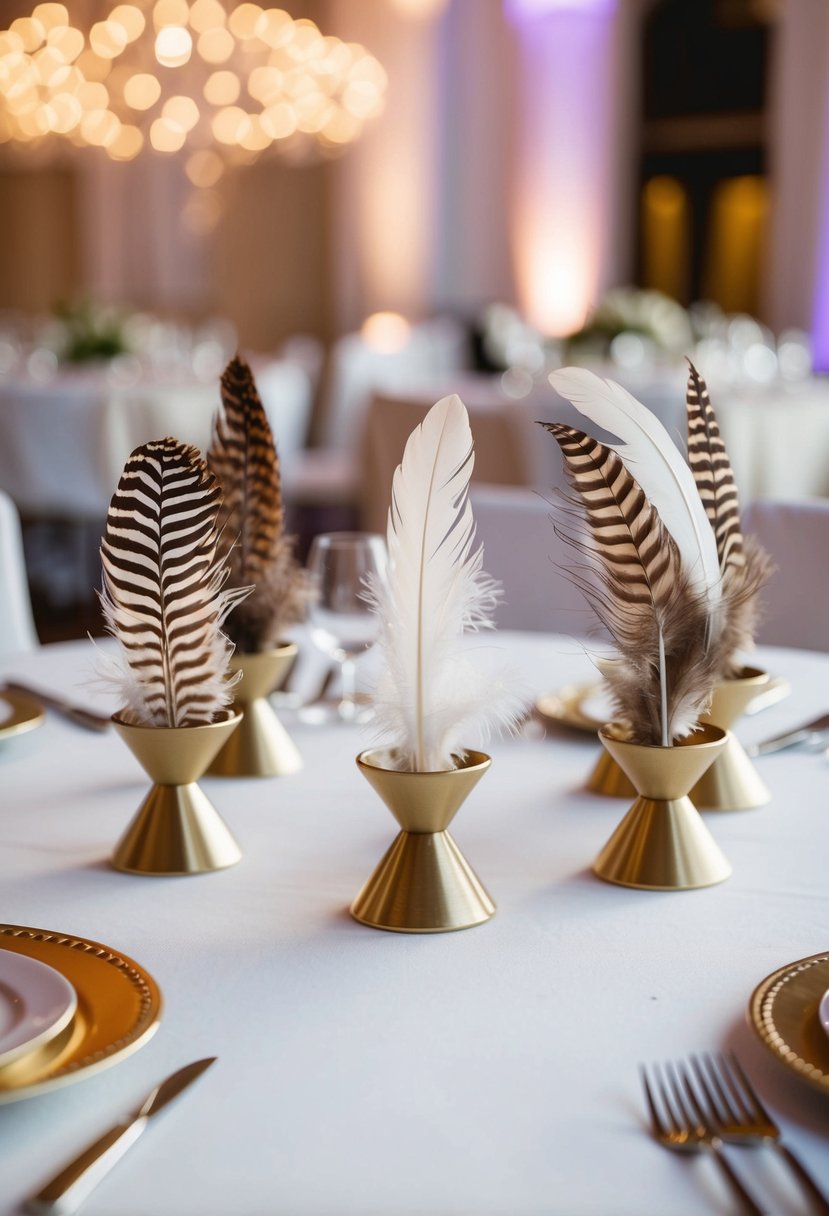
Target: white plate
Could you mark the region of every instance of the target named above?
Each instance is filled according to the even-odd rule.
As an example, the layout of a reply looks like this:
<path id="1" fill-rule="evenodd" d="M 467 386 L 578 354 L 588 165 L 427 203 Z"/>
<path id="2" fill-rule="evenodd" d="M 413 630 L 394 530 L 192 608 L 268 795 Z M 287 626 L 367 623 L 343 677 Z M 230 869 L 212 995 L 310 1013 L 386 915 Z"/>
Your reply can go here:
<path id="1" fill-rule="evenodd" d="M 62 1031 L 74 1016 L 77 1005 L 77 997 L 73 985 L 55 969 L 37 960 L 2 949 L 0 953 L 0 1068 L 47 1042 Z"/>

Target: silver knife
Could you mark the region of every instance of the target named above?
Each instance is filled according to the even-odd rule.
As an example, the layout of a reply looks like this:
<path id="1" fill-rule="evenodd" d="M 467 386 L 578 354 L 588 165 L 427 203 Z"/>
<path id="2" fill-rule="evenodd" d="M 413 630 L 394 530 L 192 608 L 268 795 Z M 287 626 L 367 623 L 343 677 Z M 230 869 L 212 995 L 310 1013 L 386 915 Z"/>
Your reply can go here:
<path id="1" fill-rule="evenodd" d="M 116 1124 L 63 1169 L 34 1195 L 26 1200 L 26 1210 L 31 1213 L 49 1213 L 53 1216 L 69 1216 L 77 1210 L 98 1184 L 140 1136 L 150 1120 L 194 1081 L 215 1061 L 216 1056 L 193 1062 L 171 1075 L 151 1091 L 141 1105 L 132 1115 Z"/>
<path id="2" fill-rule="evenodd" d="M 746 749 L 749 755 L 756 756 L 772 753 L 807 741 L 812 736 L 829 729 L 829 712 L 821 715 L 816 718 L 782 734 L 767 739 Z"/>

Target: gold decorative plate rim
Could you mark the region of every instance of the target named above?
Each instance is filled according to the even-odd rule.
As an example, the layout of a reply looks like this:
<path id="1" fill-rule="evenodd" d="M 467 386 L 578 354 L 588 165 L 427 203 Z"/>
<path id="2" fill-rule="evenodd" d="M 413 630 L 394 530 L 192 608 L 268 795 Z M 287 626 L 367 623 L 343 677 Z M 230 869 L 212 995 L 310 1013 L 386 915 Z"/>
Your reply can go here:
<path id="1" fill-rule="evenodd" d="M 829 1093 L 829 1040 L 820 1022 L 818 1011 L 820 1000 L 829 987 L 829 953 L 822 952 L 785 965 L 777 969 L 758 984 L 751 996 L 747 1012 L 749 1022 L 763 1044 L 787 1067 L 799 1077 L 824 1093 Z"/>
<path id="2" fill-rule="evenodd" d="M 11 716 L 0 723 L 0 741 L 33 729 L 41 725 L 45 718 L 45 710 L 41 703 L 34 697 L 0 687 L 0 702 L 5 702 L 13 708 Z"/>
<path id="3" fill-rule="evenodd" d="M 544 721 L 555 726 L 562 726 L 585 733 L 594 734 L 611 720 L 610 716 L 601 718 L 585 711 L 584 705 L 590 698 L 600 694 L 605 685 L 604 680 L 600 677 L 596 679 L 566 684 L 555 690 L 541 695 L 536 699 L 534 707 L 536 715 Z M 791 683 L 787 678 L 778 676 L 770 678 L 768 684 L 758 691 L 757 698 L 763 708 L 785 698 L 791 691 Z M 751 702 L 745 712 L 751 712 Z"/>
<path id="4" fill-rule="evenodd" d="M 129 956 L 106 945 L 84 937 L 24 926 L 0 924 L 0 949 L 8 949 L 45 962 L 59 970 L 76 988 L 78 1000 L 76 1016 L 63 1033 L 39 1050 L 0 1070 L 0 1104 L 34 1096 L 87 1077 L 112 1065 L 142 1047 L 158 1029 L 163 1006 L 161 991 L 152 976 Z"/>
<path id="5" fill-rule="evenodd" d="M 607 724 L 608 718 L 598 718 L 584 711 L 583 706 L 588 699 L 600 692 L 604 684 L 601 678 L 589 681 L 567 684 L 552 692 L 540 695 L 535 702 L 535 712 L 542 719 L 554 725 L 564 726 L 587 733 L 594 733 Z"/>

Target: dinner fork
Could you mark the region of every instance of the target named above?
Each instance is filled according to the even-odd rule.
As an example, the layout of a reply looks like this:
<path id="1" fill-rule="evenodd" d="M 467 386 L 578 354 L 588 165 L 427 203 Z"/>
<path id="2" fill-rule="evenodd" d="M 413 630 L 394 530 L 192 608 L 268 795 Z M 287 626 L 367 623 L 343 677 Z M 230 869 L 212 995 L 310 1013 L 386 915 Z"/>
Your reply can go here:
<path id="1" fill-rule="evenodd" d="M 767 1110 L 734 1053 L 723 1055 L 704 1054 L 691 1059 L 691 1064 L 706 1102 L 706 1109 L 717 1132 L 724 1141 L 755 1147 L 765 1144 L 774 1148 L 787 1162 L 813 1201 L 819 1211 L 829 1216 L 829 1202 L 797 1157 L 781 1140 L 780 1130 Z"/>
<path id="2" fill-rule="evenodd" d="M 687 1074 L 681 1066 L 664 1065 L 662 1070 L 654 1064 L 650 1081 L 647 1069 L 641 1065 L 640 1070 L 654 1136 L 664 1146 L 678 1152 L 709 1152 L 714 1158 L 745 1209 L 754 1216 L 763 1216 L 763 1212 L 745 1187 L 722 1150 L 722 1140 L 706 1123 Z"/>

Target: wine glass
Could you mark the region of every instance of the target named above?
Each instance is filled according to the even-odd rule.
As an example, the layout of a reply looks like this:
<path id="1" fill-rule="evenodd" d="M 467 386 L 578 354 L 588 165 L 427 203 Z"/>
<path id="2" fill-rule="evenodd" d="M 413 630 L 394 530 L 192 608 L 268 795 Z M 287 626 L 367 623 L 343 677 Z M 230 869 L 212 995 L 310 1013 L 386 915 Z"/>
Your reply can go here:
<path id="1" fill-rule="evenodd" d="M 372 646 L 377 637 L 378 619 L 365 599 L 369 580 L 385 579 L 387 555 L 383 538 L 375 534 L 352 532 L 336 532 L 317 535 L 312 541 L 308 561 L 313 596 L 308 614 L 310 636 L 318 648 L 341 666 L 341 698 L 335 713 L 342 720 L 352 722 L 362 717 L 356 699 L 356 657 Z"/>

